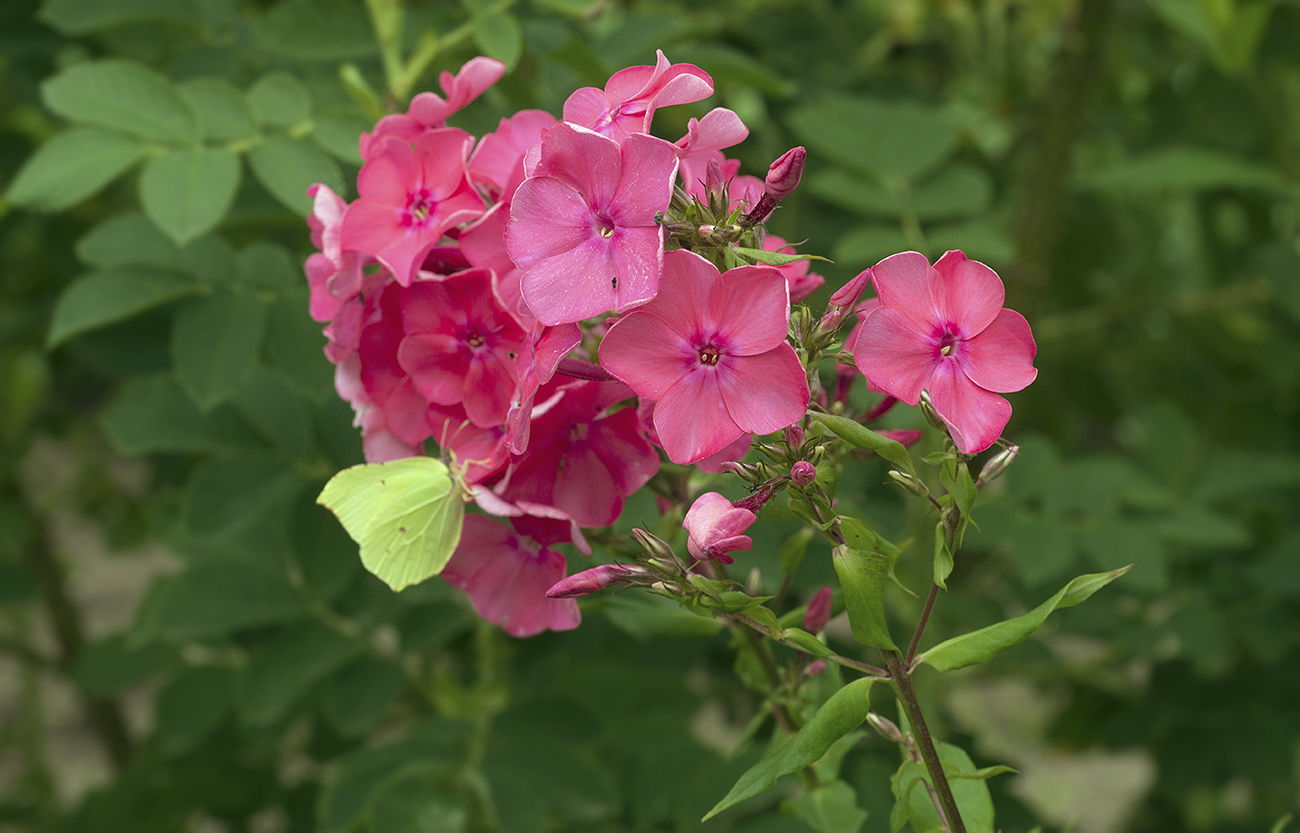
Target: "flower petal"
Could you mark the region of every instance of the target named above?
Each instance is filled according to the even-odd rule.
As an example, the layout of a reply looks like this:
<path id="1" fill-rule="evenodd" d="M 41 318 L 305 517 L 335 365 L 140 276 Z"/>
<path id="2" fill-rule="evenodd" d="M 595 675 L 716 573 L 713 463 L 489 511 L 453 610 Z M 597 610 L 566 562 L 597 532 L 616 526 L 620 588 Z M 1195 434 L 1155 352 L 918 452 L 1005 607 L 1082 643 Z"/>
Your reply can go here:
<path id="1" fill-rule="evenodd" d="M 1003 308 L 992 323 L 976 336 L 965 343 L 966 353 L 962 368 L 968 377 L 976 384 L 988 390 L 1000 393 L 1019 391 L 1035 380 L 1038 371 L 1031 365 L 1036 353 L 1036 346 L 1028 323 L 1020 313 Z"/>
<path id="2" fill-rule="evenodd" d="M 582 194 L 593 208 L 602 209 L 612 201 L 623 174 L 623 160 L 618 142 L 587 129 L 562 121 L 542 136 L 540 161 L 532 176 L 557 178 L 570 184 Z"/>
<path id="3" fill-rule="evenodd" d="M 755 356 L 738 357 L 726 367 L 719 367 L 718 380 L 721 396 L 732 419 L 743 431 L 764 434 L 779 430 L 795 422 L 804 416 L 811 398 L 805 371 L 793 349 L 787 344 L 781 344 L 774 350 Z"/>
<path id="4" fill-rule="evenodd" d="M 524 181 L 517 190 L 510 206 L 510 219 L 506 226 L 504 239 L 508 255 L 519 268 L 526 270 L 542 260 L 571 250 L 595 236 L 591 210 L 583 196 L 571 185 L 551 177 L 535 177 Z"/>
<path id="5" fill-rule="evenodd" d="M 859 328 L 857 338 L 851 346 L 856 366 L 872 385 L 909 404 L 916 405 L 922 392 L 938 364 L 937 351 L 925 332 L 918 330 L 916 322 L 897 308 L 878 307 L 867 315 Z"/>
<path id="6" fill-rule="evenodd" d="M 719 451 L 744 433 L 731 417 L 723 401 L 717 382 L 717 373 L 711 368 L 702 368 L 686 375 L 657 402 L 654 414 L 654 424 L 662 444 L 670 459 L 677 464 L 690 464 Z"/>
<path id="7" fill-rule="evenodd" d="M 616 273 L 611 260 L 608 242 L 597 236 L 572 249 L 536 263 L 521 278 L 520 288 L 523 299 L 539 322 L 548 326 L 554 326 L 583 320 L 609 310 L 616 301 Z"/>
<path id="8" fill-rule="evenodd" d="M 988 448 L 998 439 L 1010 418 L 1012 410 L 1010 403 L 1006 399 L 975 384 L 961 370 L 956 362 L 942 362 L 927 386 L 935 410 L 949 428 L 959 450 L 965 454 L 975 454 Z"/>
<path id="9" fill-rule="evenodd" d="M 926 332 L 945 323 L 943 304 L 942 282 L 940 276 L 930 265 L 925 256 L 917 252 L 904 252 L 887 257 L 872 268 L 872 281 L 882 306 L 897 308 L 916 324 L 918 330 Z"/>
<path id="10" fill-rule="evenodd" d="M 667 390 L 699 363 L 695 351 L 685 337 L 656 316 L 643 309 L 621 318 L 612 326 L 599 347 L 599 358 L 602 366 L 641 396 L 654 400 L 662 399 Z"/>
<path id="11" fill-rule="evenodd" d="M 727 354 L 737 356 L 755 356 L 772 350 L 784 343 L 789 330 L 789 284 L 778 270 L 765 266 L 741 266 L 727 271 L 711 292 L 709 298 L 709 318 L 721 322 L 719 334 L 720 346 Z"/>
<path id="12" fill-rule="evenodd" d="M 941 276 L 943 288 L 942 303 L 942 320 L 956 323 L 964 338 L 971 338 L 983 331 L 998 315 L 1005 300 L 1005 289 L 1002 281 L 994 271 L 983 263 L 967 259 L 961 251 L 948 251 L 933 267 Z"/>

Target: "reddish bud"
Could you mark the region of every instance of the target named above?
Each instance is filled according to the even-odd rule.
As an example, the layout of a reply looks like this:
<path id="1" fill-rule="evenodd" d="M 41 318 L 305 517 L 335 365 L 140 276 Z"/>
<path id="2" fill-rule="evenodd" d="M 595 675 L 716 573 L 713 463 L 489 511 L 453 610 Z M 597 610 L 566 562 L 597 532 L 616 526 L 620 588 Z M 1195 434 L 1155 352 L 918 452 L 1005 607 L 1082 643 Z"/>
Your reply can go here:
<path id="1" fill-rule="evenodd" d="M 799 486 L 804 487 L 812 484 L 816 478 L 816 467 L 810 462 L 801 460 L 793 464 L 790 470 L 790 477 L 793 482 Z"/>
<path id="2" fill-rule="evenodd" d="M 720 195 L 725 198 L 727 195 L 727 188 L 723 173 L 719 163 L 714 159 L 710 159 L 706 167 L 705 189 L 709 198 L 713 199 L 715 195 Z"/>
<path id="3" fill-rule="evenodd" d="M 575 598 L 585 596 L 609 587 L 628 583 L 631 578 L 649 573 L 643 568 L 623 565 L 602 565 L 566 577 L 551 587 L 546 594 L 548 598 Z"/>
<path id="4" fill-rule="evenodd" d="M 841 310 L 851 308 L 855 305 L 865 288 L 872 278 L 872 270 L 868 268 L 860 273 L 833 294 L 830 299 L 830 306 Z"/>
<path id="5" fill-rule="evenodd" d="M 815 660 L 807 666 L 804 673 L 807 677 L 814 677 L 820 675 L 827 669 L 827 663 L 822 660 Z"/>
<path id="6" fill-rule="evenodd" d="M 802 446 L 806 438 L 803 428 L 796 423 L 788 426 L 784 430 L 784 441 L 792 448 L 796 448 Z"/>
<path id="7" fill-rule="evenodd" d="M 806 159 L 806 150 L 802 145 L 788 151 L 772 163 L 765 179 L 765 193 L 778 202 L 793 192 L 799 184 Z"/>
<path id="8" fill-rule="evenodd" d="M 804 630 L 815 635 L 821 631 L 830 620 L 832 611 L 832 589 L 827 585 L 819 591 L 808 604 L 804 616 Z"/>

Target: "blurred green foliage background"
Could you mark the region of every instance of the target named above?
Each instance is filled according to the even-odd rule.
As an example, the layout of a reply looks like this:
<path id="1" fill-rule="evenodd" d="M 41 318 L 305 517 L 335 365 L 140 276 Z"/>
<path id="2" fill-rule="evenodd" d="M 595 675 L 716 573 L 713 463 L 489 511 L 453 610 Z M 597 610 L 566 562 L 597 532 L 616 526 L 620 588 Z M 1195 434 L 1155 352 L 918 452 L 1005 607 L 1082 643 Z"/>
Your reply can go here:
<path id="1" fill-rule="evenodd" d="M 43 831 L 688 831 L 760 752 L 752 742 L 728 758 L 754 713 L 723 634 L 628 595 L 592 601 L 579 631 L 518 642 L 482 625 L 438 579 L 395 596 L 359 568 L 355 547 L 313 499 L 330 473 L 361 460 L 349 408 L 336 398 L 298 263 L 309 253 L 304 188 L 318 180 L 354 197 L 357 134 L 374 120 L 339 76 L 383 89 L 380 55 L 362 0 L 6 0 L 0 7 L 0 418 L 0 829 Z M 992 664 L 957 675 L 917 674 L 935 732 L 969 749 L 979 766 L 1007 762 L 1023 773 L 991 780 L 1000 830 L 1266 830 L 1300 808 L 1300 2 L 1274 0 L 743 0 L 722 4 L 604 0 L 410 0 L 404 32 L 410 50 L 430 31 L 439 49 L 415 90 L 481 52 L 506 60 L 511 72 L 453 122 L 480 136 L 519 107 L 559 112 L 567 93 L 664 52 L 713 74 L 714 99 L 661 112 L 655 132 L 672 139 L 712 106 L 732 107 L 752 129 L 738 155 L 752 174 L 795 143 L 810 150 L 803 186 L 778 211 L 771 230 L 835 261 L 824 268 L 830 289 L 897 250 L 960 248 L 995 267 L 1038 338 L 1039 381 L 1019 395 L 1007 434 L 1025 453 L 976 511 L 973 532 L 928 630 L 927 644 L 1031 608 L 1075 573 L 1135 564 L 1129 575 Z M 845 473 L 840 499 L 898 540 L 922 534 L 925 519 L 866 465 Z M 871 830 L 886 829 L 897 751 L 873 735 L 849 752 L 844 768 Z M 780 545 L 801 524 L 773 507 L 738 564 L 776 580 Z M 804 830 L 768 794 L 702 827 L 751 833 Z M 831 579 L 828 550 L 815 543 L 794 584 L 804 598 Z M 923 591 L 929 562 L 920 544 L 899 564 L 902 583 Z M 621 528 L 655 523 L 650 499 L 629 504 Z M 913 622 L 920 604 L 899 590 L 889 601 L 900 622 Z M 897 412 L 890 427 L 921 427 L 918 414 Z"/>

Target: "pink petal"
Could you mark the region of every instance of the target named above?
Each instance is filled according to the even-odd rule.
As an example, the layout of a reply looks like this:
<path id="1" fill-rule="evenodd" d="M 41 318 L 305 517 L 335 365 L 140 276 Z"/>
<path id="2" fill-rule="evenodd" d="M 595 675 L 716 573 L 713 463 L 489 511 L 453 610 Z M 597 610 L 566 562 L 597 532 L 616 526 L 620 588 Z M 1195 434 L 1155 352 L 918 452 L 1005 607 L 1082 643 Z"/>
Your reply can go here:
<path id="1" fill-rule="evenodd" d="M 971 380 L 985 389 L 1000 393 L 1019 391 L 1034 381 L 1038 371 L 1031 365 L 1036 353 L 1036 346 L 1029 325 L 1022 315 L 1012 310 L 1002 309 L 993 322 L 975 337 L 965 342 L 965 359 L 961 368 Z"/>
<path id="2" fill-rule="evenodd" d="M 717 373 L 711 368 L 702 368 L 686 375 L 657 402 L 654 415 L 654 423 L 663 447 L 672 461 L 683 465 L 693 463 L 720 450 L 744 433 L 728 413 L 718 386 Z"/>
<path id="3" fill-rule="evenodd" d="M 903 252 L 886 258 L 872 268 L 873 282 L 882 306 L 895 307 L 915 323 L 917 329 L 925 333 L 945 323 L 943 304 L 943 285 L 940 276 L 930 265 L 925 256 L 917 252 Z"/>
<path id="4" fill-rule="evenodd" d="M 701 256 L 683 249 L 664 252 L 662 276 L 658 296 L 641 310 L 653 315 L 685 339 L 692 340 L 712 337 L 721 326 L 721 319 L 710 315 L 709 298 L 721 276 L 714 265 Z M 694 356 L 694 346 L 688 350 Z"/>
<path id="5" fill-rule="evenodd" d="M 575 519 L 580 526 L 589 528 L 609 525 L 617 518 L 623 503 L 621 494 L 616 487 L 611 472 L 588 444 L 573 444 L 564 458 L 562 468 L 555 480 L 553 504 Z"/>
<path id="6" fill-rule="evenodd" d="M 736 359 L 732 372 L 718 372 L 718 382 L 722 398 L 733 421 L 743 430 L 758 434 L 771 433 L 792 424 L 804 416 L 811 398 L 805 371 L 793 349 L 786 343 L 769 352 Z"/>
<path id="7" fill-rule="evenodd" d="M 521 279 L 521 295 L 538 321 L 550 327 L 583 320 L 609 310 L 615 303 L 617 274 L 612 263 L 608 241 L 596 236 L 570 251 L 564 252 L 540 261 L 527 270 Z"/>
<path id="8" fill-rule="evenodd" d="M 962 252 L 956 250 L 947 252 L 933 267 L 943 280 L 942 320 L 957 323 L 964 337 L 969 338 L 983 331 L 998 315 L 1005 300 L 1004 284 L 994 271 L 984 264 L 977 261 L 968 260 Z"/>
<path id="9" fill-rule="evenodd" d="M 870 383 L 900 400 L 915 405 L 938 365 L 937 352 L 927 333 L 919 330 L 915 321 L 896 308 L 878 307 L 862 321 L 856 340 L 851 346 L 856 366 Z"/>
<path id="10" fill-rule="evenodd" d="M 660 290 L 663 253 L 663 228 L 658 226 L 651 228 L 618 228 L 611 237 L 614 273 L 617 277 L 614 311 L 620 313 L 643 305 L 655 297 Z"/>
<path id="11" fill-rule="evenodd" d="M 601 365 L 643 397 L 653 400 L 661 399 L 668 390 L 699 363 L 695 349 L 682 334 L 644 308 L 617 320 L 599 346 L 599 357 Z"/>
<path id="12" fill-rule="evenodd" d="M 751 356 L 767 352 L 784 343 L 789 329 L 789 291 L 787 281 L 776 269 L 766 266 L 742 266 L 727 271 L 709 295 L 709 318 L 723 322 L 719 331 L 720 340 L 725 342 L 725 352 L 730 355 Z"/>
<path id="13" fill-rule="evenodd" d="M 466 179 L 465 162 L 474 139 L 465 131 L 455 128 L 442 128 L 423 133 L 415 142 L 414 149 L 421 185 L 430 192 L 433 199 L 442 200 L 452 194 Z"/>
<path id="14" fill-rule="evenodd" d="M 592 203 L 601 208 L 608 206 L 611 220 L 618 226 L 656 226 L 654 219 L 656 212 L 668 210 L 678 163 L 675 147 L 667 141 L 644 134 L 633 134 L 624 140 L 619 150 L 621 160 L 616 190 L 609 199 Z M 594 161 L 581 160 L 586 165 L 593 165 Z M 547 134 L 547 139 L 556 131 Z"/>
<path id="15" fill-rule="evenodd" d="M 364 165 L 358 175 L 357 185 L 360 198 L 374 201 L 404 209 L 409 195 L 419 185 L 419 166 L 410 145 L 395 137 L 385 137 L 371 147 L 374 153 Z"/>
<path id="16" fill-rule="evenodd" d="M 592 450 L 609 472 L 615 488 L 620 495 L 630 495 L 646 484 L 659 469 L 660 460 L 653 448 L 640 433 L 636 408 L 628 407 L 590 424 L 588 442 Z"/>
<path id="17" fill-rule="evenodd" d="M 481 355 L 478 360 L 469 363 L 467 372 L 462 382 L 464 393 L 463 402 L 467 415 L 473 424 L 480 427 L 488 428 L 504 424 L 516 382 L 516 365 L 497 353 L 489 352 Z"/>
<path id="18" fill-rule="evenodd" d="M 519 268 L 526 270 L 542 260 L 571 250 L 597 235 L 593 223 L 592 212 L 585 199 L 573 186 L 551 177 L 533 177 L 520 185 L 510 206 L 510 218 L 505 231 L 505 244 L 509 256 Z"/>
<path id="19" fill-rule="evenodd" d="M 420 395 L 432 402 L 442 405 L 453 405 L 462 401 L 466 375 L 470 364 L 467 356 L 462 354 L 460 342 L 452 336 L 439 333 L 421 333 L 405 337 L 402 341 L 398 351 L 398 361 L 411 378 Z"/>
<path id="20" fill-rule="evenodd" d="M 584 196 L 591 208 L 602 209 L 613 200 L 622 176 L 625 155 L 621 154 L 619 144 L 613 140 L 587 129 L 563 122 L 548 130 L 542 138 L 540 163 L 531 176 L 558 178 L 568 183 Z"/>
<path id="21" fill-rule="evenodd" d="M 1006 399 L 975 384 L 960 369 L 956 362 L 946 361 L 941 363 L 927 386 L 935 411 L 949 427 L 958 448 L 963 454 L 975 454 L 988 448 L 998 439 L 1010 418 L 1012 410 L 1010 403 Z"/>

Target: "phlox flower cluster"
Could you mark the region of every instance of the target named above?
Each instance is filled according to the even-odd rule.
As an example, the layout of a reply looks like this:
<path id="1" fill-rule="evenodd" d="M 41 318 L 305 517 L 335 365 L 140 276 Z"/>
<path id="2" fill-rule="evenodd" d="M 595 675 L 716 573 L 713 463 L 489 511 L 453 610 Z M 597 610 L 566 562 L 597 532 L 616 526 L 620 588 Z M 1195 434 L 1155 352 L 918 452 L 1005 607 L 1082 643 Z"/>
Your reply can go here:
<path id="1" fill-rule="evenodd" d="M 753 435 L 779 430 L 804 416 L 810 395 L 804 371 L 786 338 L 792 297 L 804 297 L 822 282 L 804 263 L 722 270 L 698 254 L 677 249 L 664 220 L 711 180 L 715 201 L 742 207 L 762 201 L 765 181 L 738 175 L 739 164 L 721 152 L 746 138 L 748 130 L 734 112 L 719 108 L 691 121 L 686 135 L 672 143 L 649 132 L 657 108 L 700 101 L 713 94 L 712 78 L 693 64 L 672 64 L 660 52 L 654 65 L 621 69 L 603 87 L 577 90 L 566 102 L 561 119 L 540 111 L 519 111 L 479 138 L 447 122 L 500 78 L 505 66 L 480 57 L 441 77 L 442 95 L 426 92 L 361 136 L 357 198 L 349 203 L 322 184 L 311 187 L 315 207 L 309 220 L 317 252 L 306 261 L 312 317 L 324 323 L 338 393 L 353 406 L 368 463 L 426 453 L 427 442 L 455 461 L 483 513 L 467 516 L 461 544 L 442 577 L 468 592 L 479 613 L 518 636 L 578 625 L 577 604 L 545 594 L 565 573 L 559 542 L 589 553 L 582 529 L 607 526 L 619 518 L 625 499 L 656 475 L 661 459 L 712 466 L 745 455 Z M 791 251 L 783 240 L 770 238 L 764 248 Z"/>

